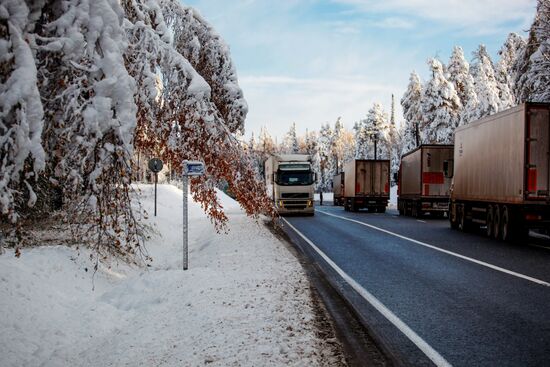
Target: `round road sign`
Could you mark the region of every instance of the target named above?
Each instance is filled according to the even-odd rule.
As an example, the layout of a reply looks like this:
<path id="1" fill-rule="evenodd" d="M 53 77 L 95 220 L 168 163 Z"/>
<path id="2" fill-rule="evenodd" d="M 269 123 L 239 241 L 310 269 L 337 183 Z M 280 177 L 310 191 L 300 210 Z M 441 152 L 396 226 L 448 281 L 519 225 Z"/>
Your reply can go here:
<path id="1" fill-rule="evenodd" d="M 158 158 L 153 158 L 149 160 L 148 165 L 149 168 L 152 172 L 157 173 L 161 171 L 163 167 L 163 161 Z"/>

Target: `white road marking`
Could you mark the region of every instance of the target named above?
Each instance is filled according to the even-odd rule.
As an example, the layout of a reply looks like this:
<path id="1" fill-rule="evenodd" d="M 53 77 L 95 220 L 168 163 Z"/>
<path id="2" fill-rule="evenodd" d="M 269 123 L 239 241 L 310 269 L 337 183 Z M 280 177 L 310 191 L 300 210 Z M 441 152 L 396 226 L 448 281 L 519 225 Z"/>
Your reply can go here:
<path id="1" fill-rule="evenodd" d="M 426 223 L 426 221 L 422 220 L 417 220 L 417 222 Z"/>
<path id="2" fill-rule="evenodd" d="M 437 366 L 452 366 L 448 361 L 435 350 L 398 317 L 375 297 L 346 273 L 337 265 L 321 250 L 310 240 L 302 233 L 284 218 L 281 219 L 291 228 L 318 253 L 344 280 L 368 302 L 390 322 L 402 332 L 412 342 Z"/>
<path id="3" fill-rule="evenodd" d="M 359 224 L 394 236 L 414 243 L 431 249 L 475 263 L 482 266 L 520 278 L 530 281 L 537 284 L 550 287 L 550 283 L 522 274 L 509 270 L 478 260 L 447 250 L 404 236 L 376 226 L 365 223 L 360 221 L 345 217 L 329 213 L 319 210 L 317 211 L 326 215 L 338 218 Z"/>

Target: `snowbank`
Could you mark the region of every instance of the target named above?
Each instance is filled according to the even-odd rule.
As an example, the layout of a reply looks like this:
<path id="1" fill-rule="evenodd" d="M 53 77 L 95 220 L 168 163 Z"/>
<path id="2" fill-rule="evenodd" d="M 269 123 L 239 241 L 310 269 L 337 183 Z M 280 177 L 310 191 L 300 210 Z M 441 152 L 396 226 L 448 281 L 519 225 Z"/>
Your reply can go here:
<path id="1" fill-rule="evenodd" d="M 169 185 L 158 185 L 158 216 L 149 220 L 160 234 L 148 242 L 148 250 L 154 261 L 150 269 L 136 268 L 121 264 L 102 265 L 93 279 L 87 251 L 60 247 L 40 247 L 24 250 L 21 258 L 16 259 L 11 252 L 0 256 L 0 307 L 5 313 L 0 322 L 0 366 L 107 366 L 111 365 L 146 366 L 192 366 L 208 364 L 214 366 L 245 365 L 339 365 L 341 360 L 335 340 L 321 340 L 316 335 L 316 311 L 309 292 L 309 284 L 296 260 L 279 240 L 264 227 L 248 219 L 233 200 L 220 193 L 230 220 L 229 234 L 217 234 L 197 204 L 189 203 L 190 240 L 189 271 L 182 271 L 181 221 L 181 191 Z M 153 212 L 153 186 L 142 185 L 141 194 L 147 210 Z"/>

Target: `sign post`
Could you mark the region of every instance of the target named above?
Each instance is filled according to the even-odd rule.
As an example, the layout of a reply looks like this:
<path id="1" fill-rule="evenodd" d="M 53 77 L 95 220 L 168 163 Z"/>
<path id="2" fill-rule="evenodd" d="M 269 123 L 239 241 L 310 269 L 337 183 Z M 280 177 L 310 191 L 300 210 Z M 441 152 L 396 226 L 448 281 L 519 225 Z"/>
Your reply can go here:
<path id="1" fill-rule="evenodd" d="M 188 270 L 188 180 L 189 176 L 199 176 L 203 175 L 205 170 L 204 163 L 197 161 L 189 161 L 185 160 L 183 163 L 183 223 L 182 227 L 183 229 L 183 270 Z"/>
<path id="2" fill-rule="evenodd" d="M 158 172 L 162 171 L 163 165 L 163 161 L 158 158 L 153 158 L 148 162 L 148 166 L 151 171 L 154 172 L 155 176 L 154 197 L 154 216 L 158 215 L 157 214 L 157 192 Z"/>

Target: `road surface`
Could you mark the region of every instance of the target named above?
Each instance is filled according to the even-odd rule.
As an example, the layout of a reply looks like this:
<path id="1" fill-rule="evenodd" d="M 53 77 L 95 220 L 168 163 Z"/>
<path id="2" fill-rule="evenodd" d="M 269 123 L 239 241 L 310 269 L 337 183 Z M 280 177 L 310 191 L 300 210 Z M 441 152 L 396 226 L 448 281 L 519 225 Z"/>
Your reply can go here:
<path id="1" fill-rule="evenodd" d="M 543 238 L 531 238 L 523 244 L 511 244 L 495 241 L 474 233 L 464 233 L 450 229 L 448 221 L 439 219 L 401 217 L 391 209 L 385 214 L 345 212 L 341 207 L 324 206 L 317 207 L 315 217 L 286 217 L 285 230 L 295 242 L 300 242 L 316 260 L 356 310 L 369 329 L 396 361 L 412 366 L 434 365 L 473 366 L 550 366 L 550 241 Z"/>

